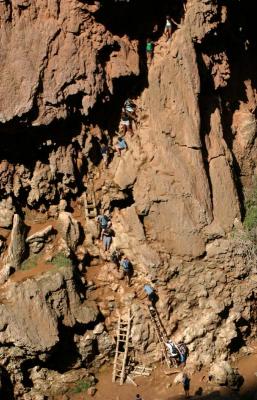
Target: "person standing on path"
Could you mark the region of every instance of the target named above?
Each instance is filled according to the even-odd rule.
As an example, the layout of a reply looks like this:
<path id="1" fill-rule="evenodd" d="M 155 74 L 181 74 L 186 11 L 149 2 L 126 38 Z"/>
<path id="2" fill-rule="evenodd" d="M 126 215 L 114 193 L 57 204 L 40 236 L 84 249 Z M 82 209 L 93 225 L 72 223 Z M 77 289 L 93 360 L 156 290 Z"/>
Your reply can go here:
<path id="1" fill-rule="evenodd" d="M 184 373 L 182 378 L 182 382 L 185 394 L 185 398 L 189 398 L 190 381 L 189 376 L 188 378 L 187 374 Z"/>

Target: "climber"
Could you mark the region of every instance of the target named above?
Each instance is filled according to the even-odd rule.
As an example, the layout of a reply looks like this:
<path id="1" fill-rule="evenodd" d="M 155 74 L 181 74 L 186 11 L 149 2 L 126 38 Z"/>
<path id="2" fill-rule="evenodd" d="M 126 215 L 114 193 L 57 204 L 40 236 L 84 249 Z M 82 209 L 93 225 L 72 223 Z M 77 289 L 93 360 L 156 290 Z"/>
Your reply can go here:
<path id="1" fill-rule="evenodd" d="M 171 40 L 172 32 L 172 25 L 171 18 L 170 16 L 166 16 L 166 22 L 164 32 L 165 37 L 166 35 L 166 40 L 167 42 L 170 38 Z"/>
<path id="2" fill-rule="evenodd" d="M 121 151 L 123 150 L 127 150 L 127 144 L 124 138 L 120 136 L 120 138 L 119 136 L 117 142 L 115 146 L 115 150 L 118 152 L 118 156 L 121 156 Z"/>
<path id="3" fill-rule="evenodd" d="M 105 227 L 107 228 L 103 228 L 101 234 L 101 239 L 103 243 L 104 250 L 105 252 L 109 251 L 111 245 L 113 233 L 112 229 L 109 227 Z"/>
<path id="4" fill-rule="evenodd" d="M 108 229 L 111 225 L 112 224 L 110 218 L 108 216 L 104 215 L 98 215 L 96 219 L 99 224 L 101 229 L 104 229 L 108 227 Z"/>
<path id="5" fill-rule="evenodd" d="M 128 131 L 133 137 L 134 133 L 132 129 L 131 121 L 131 117 L 127 115 L 127 114 L 124 109 L 121 114 L 121 122 L 120 122 L 123 135 L 125 135 Z"/>
<path id="6" fill-rule="evenodd" d="M 154 44 L 150 38 L 147 38 L 146 48 L 147 62 L 147 66 L 149 67 L 151 65 L 153 57 L 153 52 Z"/>
<path id="7" fill-rule="evenodd" d="M 141 394 L 136 394 L 136 396 L 135 400 L 143 400 L 143 398 L 139 395 Z"/>
<path id="8" fill-rule="evenodd" d="M 133 272 L 133 268 L 131 263 L 127 256 L 123 256 L 120 262 L 120 267 L 122 268 L 123 272 L 123 276 L 126 277 L 127 277 L 128 282 L 128 286 L 130 286 L 131 279 Z"/>
<path id="9" fill-rule="evenodd" d="M 111 261 L 116 264 L 116 265 L 119 269 L 120 265 L 120 261 L 122 256 L 122 252 L 118 248 L 114 250 L 111 255 Z"/>
<path id="10" fill-rule="evenodd" d="M 100 145 L 100 149 L 103 160 L 106 167 L 108 166 L 109 150 L 108 146 L 106 144 L 102 143 Z"/>
<path id="11" fill-rule="evenodd" d="M 134 102 L 129 98 L 124 102 L 124 110 L 126 114 L 136 122 L 137 122 L 136 111 L 137 108 Z"/>
<path id="12" fill-rule="evenodd" d="M 185 366 L 188 355 L 188 349 L 185 343 L 181 342 L 179 342 L 176 347 L 177 347 L 179 354 L 179 362 L 181 366 Z"/>
<path id="13" fill-rule="evenodd" d="M 157 24 L 155 24 L 152 30 L 152 32 L 151 37 L 153 41 L 157 41 L 158 40 L 159 32 L 159 25 Z"/>
<path id="14" fill-rule="evenodd" d="M 187 347 L 184 343 L 180 342 L 177 344 L 171 340 L 166 343 L 165 344 L 169 351 L 171 357 L 176 359 L 177 365 L 185 366 L 183 365 L 185 365 L 188 353 L 188 351 Z"/>
<path id="15" fill-rule="evenodd" d="M 169 340 L 166 344 L 165 342 L 166 347 L 168 348 L 170 357 L 174 358 L 178 358 L 179 356 L 179 352 L 177 348 L 177 347 L 173 341 Z"/>
<path id="16" fill-rule="evenodd" d="M 158 301 L 158 297 L 154 290 L 149 284 L 145 284 L 144 286 L 144 290 L 148 297 L 148 299 L 151 305 L 149 306 L 151 307 L 155 307 L 156 302 Z"/>

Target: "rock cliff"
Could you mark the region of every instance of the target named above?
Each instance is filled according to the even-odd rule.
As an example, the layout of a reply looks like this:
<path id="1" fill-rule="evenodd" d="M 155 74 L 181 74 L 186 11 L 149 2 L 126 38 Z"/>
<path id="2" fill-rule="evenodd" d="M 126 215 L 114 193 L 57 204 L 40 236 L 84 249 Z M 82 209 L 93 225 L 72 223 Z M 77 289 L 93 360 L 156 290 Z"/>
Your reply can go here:
<path id="1" fill-rule="evenodd" d="M 117 315 L 131 307 L 133 316 L 132 339 L 137 360 L 150 363 L 160 358 L 154 330 L 141 295 L 143 284 L 151 282 L 159 296 L 157 308 L 168 335 L 187 344 L 190 351 L 188 366 L 193 369 L 230 359 L 240 351 L 249 352 L 248 346 L 256 331 L 256 285 L 257 277 L 255 249 L 242 224 L 245 214 L 245 196 L 254 184 L 256 168 L 256 66 L 256 29 L 251 0 L 232 2 L 211 0 L 163 1 L 146 6 L 140 1 L 4 0 L 0 2 L 0 247 L 0 326 L 2 386 L 9 398 L 40 399 L 42 395 L 56 395 L 68 389 L 69 385 L 110 359 L 113 354 Z M 121 273 L 101 248 L 98 223 L 90 215 L 89 202 L 97 213 L 109 213 L 115 234 L 111 249 L 120 248 L 133 262 L 132 287 L 127 288 Z M 133 125 L 134 135 L 126 134 L 127 150 L 119 157 L 115 149 L 123 104 L 129 96 L 137 106 L 138 121 Z M 170 14 L 175 21 L 171 40 L 167 41 L 163 34 L 166 14 Z M 155 41 L 152 65 L 146 63 L 145 44 L 148 37 Z M 107 167 L 101 146 L 106 143 L 111 147 Z M 46 377 L 56 385 L 45 385 Z"/>

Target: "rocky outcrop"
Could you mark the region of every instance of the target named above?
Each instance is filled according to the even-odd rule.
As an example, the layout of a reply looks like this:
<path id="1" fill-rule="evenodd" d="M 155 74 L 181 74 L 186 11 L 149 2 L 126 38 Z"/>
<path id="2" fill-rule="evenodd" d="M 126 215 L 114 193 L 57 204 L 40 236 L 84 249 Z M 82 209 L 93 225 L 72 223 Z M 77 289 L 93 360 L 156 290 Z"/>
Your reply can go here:
<path id="1" fill-rule="evenodd" d="M 35 364 L 44 362 L 47 368 L 50 355 L 52 351 L 68 352 L 63 354 L 63 364 L 60 369 L 64 368 L 65 362 L 69 363 L 69 357 L 79 358 L 79 354 L 75 352 L 71 357 L 72 351 L 63 334 L 64 329 L 69 330 L 77 324 L 81 325 L 96 324 L 99 313 L 96 304 L 91 301 L 83 301 L 83 292 L 79 292 L 77 288 L 78 283 L 71 267 L 54 270 L 35 279 L 28 279 L 21 283 L 7 282 L 1 295 L 0 313 L 1 319 L 0 339 L 2 344 L 0 358 L 1 364 L 5 366 L 13 382 L 17 398 L 26 390 L 23 385 L 23 372 L 27 373 L 22 364 L 29 360 Z"/>
<path id="2" fill-rule="evenodd" d="M 43 249 L 45 244 L 51 241 L 51 236 L 54 235 L 54 230 L 52 225 L 49 225 L 49 226 L 40 231 L 33 234 L 26 238 L 26 242 L 29 246 L 31 252 L 34 253 L 38 253 Z"/>
<path id="3" fill-rule="evenodd" d="M 147 364 L 161 358 L 156 336 L 142 294 L 142 287 L 148 281 L 158 293 L 157 310 L 169 337 L 186 342 L 190 352 L 188 368 L 192 370 L 217 362 L 210 373 L 218 383 L 236 386 L 236 377 L 226 360 L 245 347 L 256 332 L 256 256 L 254 247 L 245 235 L 240 221 L 244 215 L 243 193 L 251 186 L 256 168 L 256 57 L 252 45 L 256 40 L 255 22 L 243 36 L 246 26 L 241 27 L 240 12 L 251 15 L 244 4 L 220 4 L 216 1 L 190 0 L 171 15 L 179 22 L 169 42 L 159 35 L 165 17 L 167 1 L 158 2 L 158 13 L 140 3 L 110 4 L 111 11 L 98 1 L 0 1 L 1 58 L 0 63 L 0 130 L 1 138 L 0 161 L 0 247 L 2 268 L 0 272 L 0 334 L 1 346 L 0 361 L 12 379 L 16 398 L 41 399 L 45 392 L 48 396 L 63 392 L 61 382 L 74 382 L 73 368 L 79 368 L 82 378 L 89 364 L 97 367 L 108 361 L 112 354 L 118 312 L 125 312 L 130 306 L 133 314 L 131 341 L 139 359 Z M 131 259 L 134 271 L 131 288 L 125 286 L 122 273 L 101 249 L 99 224 L 85 212 L 83 199 L 91 193 L 94 212 L 109 213 L 114 233 L 111 250 L 118 248 Z M 138 124 L 133 124 L 134 136 L 125 135 L 128 148 L 119 158 L 114 148 L 124 99 L 132 96 L 137 106 Z M 156 38 L 152 65 L 147 67 L 144 59 L 145 39 L 153 34 Z M 129 29 L 119 12 L 124 5 L 136 17 Z M 108 142 L 110 149 L 107 165 L 103 163 L 100 145 Z M 19 271 L 23 261 L 36 261 L 29 271 Z M 27 236 L 27 225 L 36 232 Z M 27 381 L 33 382 L 33 390 L 26 387 Z"/>
<path id="4" fill-rule="evenodd" d="M 1 107 L 0 118 L 1 122 L 12 121 L 16 116 L 24 119 L 29 118 L 31 125 L 49 124 L 54 118 L 66 118 L 70 111 L 67 100 L 76 96 L 80 96 L 81 113 L 86 115 L 93 106 L 98 96 L 103 93 L 107 74 L 107 82 L 111 85 L 112 79 L 133 73 L 139 74 L 137 47 L 132 45 L 126 38 L 113 37 L 104 26 L 96 22 L 94 15 L 87 4 L 70 1 L 64 5 L 60 5 L 59 1 L 55 0 L 50 4 L 34 0 L 30 2 L 20 2 L 12 4 L 1 2 L 1 36 L 5 38 L 1 45 L 1 50 L 4 57 L 1 66 L 0 89 Z M 19 63 L 14 62 L 18 59 Z"/>
<path id="5" fill-rule="evenodd" d="M 237 390 L 240 388 L 244 381 L 242 376 L 234 369 L 230 366 L 228 362 L 223 361 L 223 362 L 218 363 L 213 365 L 209 373 L 209 380 L 212 381 L 217 384 L 222 386 L 225 385 Z"/>
<path id="6" fill-rule="evenodd" d="M 81 237 L 81 233 L 80 224 L 73 218 L 72 217 L 70 213 L 63 211 L 58 214 L 59 215 L 58 219 L 60 224 L 60 230 L 62 237 L 70 250 L 75 251 L 79 243 Z"/>
<path id="7" fill-rule="evenodd" d="M 9 228 L 12 226 L 13 218 L 15 211 L 15 210 L 12 203 L 12 198 L 10 197 L 6 198 L 8 199 L 3 199 L 0 203 L 0 227 L 3 228 Z"/>
<path id="8" fill-rule="evenodd" d="M 13 225 L 11 234 L 10 243 L 8 247 L 7 262 L 7 263 L 12 265 L 15 269 L 19 269 L 23 260 L 25 259 L 26 248 L 25 237 L 26 233 L 26 229 L 22 220 L 18 214 L 15 214 L 13 218 Z"/>

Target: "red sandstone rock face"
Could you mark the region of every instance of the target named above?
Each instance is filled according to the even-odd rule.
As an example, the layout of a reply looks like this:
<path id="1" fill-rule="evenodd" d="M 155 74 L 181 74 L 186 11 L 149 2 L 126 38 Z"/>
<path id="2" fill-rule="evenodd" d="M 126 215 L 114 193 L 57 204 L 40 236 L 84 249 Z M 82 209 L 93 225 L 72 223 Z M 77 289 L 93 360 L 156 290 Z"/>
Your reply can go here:
<path id="1" fill-rule="evenodd" d="M 116 77 L 139 73 L 139 62 L 137 50 L 137 43 L 132 43 L 125 38 L 113 37 L 104 26 L 96 22 L 93 13 L 96 9 L 76 0 L 59 1 L 33 0 L 31 1 L 3 1 L 0 5 L 0 27 L 1 45 L 0 74 L 0 121 L 4 123 L 16 117 L 22 117 L 33 111 L 33 115 L 30 119 L 33 125 L 48 124 L 55 118 L 66 118 L 68 113 L 67 99 L 78 94 L 82 97 L 82 104 L 81 113 L 86 115 L 93 106 L 97 98 L 103 91 L 106 80 L 110 89 L 112 85 L 112 79 Z M 101 53 L 108 51 L 110 61 L 104 59 Z M 115 45 L 119 50 L 114 51 Z"/>
<path id="2" fill-rule="evenodd" d="M 145 214 L 144 227 L 150 239 L 158 242 L 163 251 L 191 258 L 204 254 L 206 242 L 212 237 L 223 235 L 230 231 L 236 218 L 240 219 L 239 202 L 233 174 L 233 159 L 237 160 L 248 180 L 255 168 L 255 125 L 256 91 L 248 78 L 246 84 L 247 101 L 241 101 L 238 109 L 233 110 L 231 131 L 235 138 L 229 138 L 230 145 L 224 137 L 224 117 L 226 110 L 215 98 L 215 91 L 227 88 L 231 79 L 230 60 L 226 51 L 205 44 L 229 18 L 226 6 L 220 7 L 215 2 L 192 0 L 187 3 L 185 15 L 180 27 L 173 35 L 171 43 L 165 43 L 162 39 L 156 44 L 153 64 L 148 72 L 149 87 L 143 91 L 140 101 L 141 107 L 147 118 L 137 133 L 139 139 L 131 141 L 125 162 L 114 162 L 111 166 L 115 182 L 122 190 L 132 186 L 137 214 Z M 34 1 L 1 2 L 0 107 L 0 119 L 3 123 L 19 118 L 34 126 L 49 124 L 55 119 L 64 119 L 75 111 L 86 116 L 95 104 L 104 106 L 105 96 L 112 96 L 114 79 L 139 74 L 139 60 L 138 41 L 129 39 L 126 34 L 121 37 L 113 35 L 94 18 L 99 6 L 71 0 L 65 2 L 54 2 Z M 79 127 L 73 136 L 72 143 L 57 145 L 51 141 L 42 144 L 49 149 L 47 158 L 36 160 L 32 168 L 22 163 L 14 163 L 3 160 L 0 165 L 0 188 L 3 194 L 12 194 L 17 198 L 26 195 L 27 204 L 32 207 L 58 201 L 58 197 L 76 196 L 79 192 L 78 186 L 81 179 L 81 168 L 88 160 L 88 155 L 92 148 L 93 131 Z M 201 102 L 202 90 L 209 90 L 208 86 L 212 86 L 213 94 L 206 96 L 206 107 L 204 111 Z M 210 81 L 202 82 L 201 63 L 205 66 Z M 71 99 L 79 96 L 80 102 L 72 104 Z M 203 46 L 196 50 L 195 44 Z"/>
<path id="3" fill-rule="evenodd" d="M 222 355 L 228 358 L 233 340 L 242 336 L 246 341 L 250 330 L 255 333 L 256 262 L 248 242 L 233 241 L 228 235 L 240 218 L 240 189 L 237 180 L 249 187 L 256 168 L 256 107 L 257 101 L 255 76 L 239 58 L 249 53 L 237 53 L 236 45 L 228 34 L 231 46 L 222 46 L 222 28 L 229 29 L 232 7 L 228 9 L 214 0 L 188 0 L 185 14 L 170 42 L 166 43 L 162 38 L 156 43 L 153 62 L 145 79 L 145 84 L 136 101 L 140 109 L 140 125 L 132 138 L 127 135 L 128 151 L 118 158 L 116 153 L 108 168 L 104 169 L 97 141 L 104 136 L 103 114 L 105 110 L 111 126 L 108 133 L 116 141 L 112 111 L 119 115 L 120 107 L 104 110 L 109 98 L 116 101 L 117 85 L 122 93 L 124 77 L 139 76 L 141 62 L 138 39 L 129 40 L 128 35 L 114 35 L 96 20 L 98 5 L 74 0 L 22 0 L 0 1 L 0 119 L 4 142 L 0 149 L 5 155 L 0 161 L 0 225 L 0 253 L 6 268 L 1 270 L 1 283 L 5 282 L 7 298 L 1 303 L 2 323 L 1 339 L 6 345 L 1 358 L 19 387 L 19 380 L 16 348 L 9 343 L 14 343 L 24 359 L 49 350 L 62 340 L 57 321 L 61 316 L 64 326 L 71 328 L 77 323 L 96 322 L 97 313 L 90 310 L 78 295 L 71 276 L 47 275 L 15 285 L 9 282 L 11 261 L 19 270 L 25 247 L 32 253 L 49 260 L 57 249 L 73 253 L 79 263 L 79 275 L 88 260 L 99 269 L 94 290 L 104 286 L 106 291 L 98 293 L 97 302 L 107 330 L 76 335 L 75 340 L 82 362 L 93 356 L 93 340 L 97 338 L 99 351 L 109 352 L 112 346 L 110 333 L 116 329 L 116 315 L 110 304 L 115 298 L 115 305 L 121 309 L 133 300 L 133 344 L 151 352 L 156 347 L 153 328 L 137 296 L 146 280 L 155 280 L 159 298 L 158 309 L 168 331 L 177 340 L 183 339 L 190 347 L 190 362 L 193 368 L 208 364 Z M 132 291 L 128 294 L 120 282 L 122 277 L 113 264 L 106 263 L 97 240 L 99 233 L 95 219 L 87 220 L 83 212 L 83 192 L 92 190 L 88 180 L 88 171 L 92 176 L 98 209 L 104 211 L 113 206 L 112 221 L 115 234 L 113 245 L 123 250 L 132 260 L 135 268 Z M 45 211 L 44 217 L 56 218 L 59 211 L 58 248 L 49 246 L 44 254 L 45 242 L 32 246 L 29 238 L 19 233 L 16 214 L 10 242 L 10 230 L 17 205 Z M 72 199 L 76 207 L 80 195 L 80 224 L 61 205 Z M 23 134 L 28 147 L 25 158 L 11 142 Z M 42 333 L 37 327 L 42 310 L 49 330 Z M 87 288 L 95 284 L 89 280 L 90 267 L 86 273 Z M 32 145 L 25 135 L 32 139 L 38 134 L 40 139 Z M 39 287 L 45 297 L 44 301 L 37 295 Z M 254 59 L 251 52 L 247 66 Z M 67 117 L 73 116 L 74 127 Z M 77 247 L 86 235 L 81 248 Z M 248 51 L 246 39 L 243 47 Z M 21 122 L 27 127 L 23 132 Z M 40 130 L 46 124 L 47 131 Z"/>

